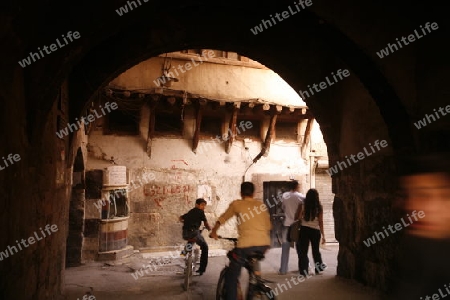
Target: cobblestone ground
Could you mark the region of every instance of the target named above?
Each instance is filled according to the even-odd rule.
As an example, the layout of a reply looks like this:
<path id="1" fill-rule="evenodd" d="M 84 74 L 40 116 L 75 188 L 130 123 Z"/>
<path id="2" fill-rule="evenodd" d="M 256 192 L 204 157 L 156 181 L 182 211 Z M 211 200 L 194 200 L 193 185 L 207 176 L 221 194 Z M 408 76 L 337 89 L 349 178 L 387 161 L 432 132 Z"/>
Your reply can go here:
<path id="1" fill-rule="evenodd" d="M 139 253 L 119 261 L 104 263 L 97 262 L 74 268 L 67 269 L 65 273 L 66 279 L 66 299 L 71 300 L 81 299 L 90 290 L 97 300 L 142 299 L 162 300 L 167 299 L 198 299 L 213 300 L 215 296 L 215 290 L 220 271 L 228 263 L 224 250 L 211 250 L 207 271 L 201 276 L 195 276 L 191 287 L 189 291 L 184 291 L 182 285 L 184 260 L 180 257 L 162 260 L 157 258 L 171 253 Z M 279 293 L 277 299 L 286 299 L 319 300 L 323 299 L 352 300 L 366 299 L 370 300 L 381 299 L 382 295 L 371 289 L 351 281 L 336 277 L 336 260 L 338 249 L 338 244 L 327 244 L 325 249 L 321 249 L 323 260 L 329 266 L 322 275 L 314 276 L 301 283 L 294 284 L 291 278 L 298 275 L 297 259 L 296 250 L 291 248 L 289 267 L 289 273 L 285 275 L 277 275 L 280 262 L 281 249 L 277 248 L 269 250 L 262 264 L 263 277 L 276 282 L 269 285 Z M 152 261 L 157 261 L 155 268 L 139 277 L 135 272 Z M 248 278 L 246 272 L 242 272 L 241 280 L 244 282 Z M 136 280 L 132 275 L 138 276 Z"/>

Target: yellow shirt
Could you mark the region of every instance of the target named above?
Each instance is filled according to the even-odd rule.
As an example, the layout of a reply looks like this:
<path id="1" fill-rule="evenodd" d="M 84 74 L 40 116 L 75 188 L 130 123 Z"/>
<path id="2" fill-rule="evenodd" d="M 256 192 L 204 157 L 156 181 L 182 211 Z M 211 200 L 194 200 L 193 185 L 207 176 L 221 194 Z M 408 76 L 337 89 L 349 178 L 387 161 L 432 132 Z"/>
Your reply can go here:
<path id="1" fill-rule="evenodd" d="M 221 225 L 225 223 L 229 219 L 236 215 L 237 219 L 239 239 L 237 245 L 238 248 L 244 248 L 254 246 L 270 246 L 270 231 L 271 227 L 270 216 L 266 205 L 262 201 L 254 199 L 250 197 L 246 197 L 241 200 L 236 200 L 231 203 L 228 208 L 218 219 Z"/>

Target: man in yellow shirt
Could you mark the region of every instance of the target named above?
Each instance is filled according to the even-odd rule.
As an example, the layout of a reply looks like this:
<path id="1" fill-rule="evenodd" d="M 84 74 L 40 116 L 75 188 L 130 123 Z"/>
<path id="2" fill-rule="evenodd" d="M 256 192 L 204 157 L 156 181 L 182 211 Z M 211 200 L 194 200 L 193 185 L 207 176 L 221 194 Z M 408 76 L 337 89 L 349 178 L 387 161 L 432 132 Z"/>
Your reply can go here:
<path id="1" fill-rule="evenodd" d="M 245 258 L 251 253 L 257 251 L 265 253 L 270 246 L 270 234 L 271 224 L 267 206 L 261 200 L 253 199 L 254 191 L 254 185 L 250 182 L 243 182 L 241 185 L 241 200 L 236 200 L 231 203 L 228 208 L 219 218 L 211 232 L 210 237 L 218 239 L 217 231 L 221 225 L 233 216 L 237 216 L 238 231 L 239 239 L 236 248 L 233 250 L 235 259 L 230 259 L 230 269 L 225 279 L 225 287 L 227 291 L 227 300 L 233 300 L 237 299 L 237 284 L 241 269 L 245 262 Z"/>

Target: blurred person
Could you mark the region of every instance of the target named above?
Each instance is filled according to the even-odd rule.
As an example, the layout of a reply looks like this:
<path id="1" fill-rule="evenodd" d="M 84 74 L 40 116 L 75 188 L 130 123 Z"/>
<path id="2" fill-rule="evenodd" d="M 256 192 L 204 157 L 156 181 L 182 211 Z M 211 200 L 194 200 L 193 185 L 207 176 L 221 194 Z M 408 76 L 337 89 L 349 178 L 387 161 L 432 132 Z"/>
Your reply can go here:
<path id="1" fill-rule="evenodd" d="M 183 226 L 183 239 L 187 240 L 196 238 L 195 239 L 196 244 L 200 246 L 201 251 L 200 264 L 199 269 L 195 271 L 195 275 L 201 276 L 206 270 L 208 262 L 208 245 L 205 240 L 201 234 L 199 229 L 202 222 L 203 222 L 206 229 L 211 230 L 206 218 L 204 211 L 207 203 L 205 199 L 200 198 L 196 200 L 195 207 L 185 214 L 179 217 L 179 220 L 184 223 Z M 187 252 L 186 247 L 190 247 L 188 242 L 185 247 L 185 248 L 180 255 L 185 255 Z"/>
<path id="2" fill-rule="evenodd" d="M 253 198 L 254 192 L 254 185 L 250 182 L 243 182 L 241 185 L 241 199 L 231 202 L 228 208 L 219 218 L 210 234 L 210 238 L 218 239 L 217 231 L 221 225 L 234 216 L 237 218 L 238 242 L 236 247 L 233 251 L 235 255 L 231 256 L 229 268 L 230 269 L 225 278 L 225 286 L 227 293 L 226 300 L 237 300 L 237 285 L 241 270 L 244 265 L 246 257 L 250 254 L 257 251 L 264 253 L 270 248 L 270 236 L 271 224 L 267 206 L 260 200 Z M 255 269 L 258 270 L 255 274 L 260 275 L 259 261 Z"/>
<path id="3" fill-rule="evenodd" d="M 289 226 L 293 224 L 297 219 L 298 214 L 301 206 L 305 197 L 304 195 L 298 192 L 299 185 L 298 181 L 294 180 L 289 183 L 289 191 L 284 193 L 282 197 L 282 208 L 284 212 L 285 216 L 283 221 L 282 236 L 282 250 L 280 268 L 278 274 L 282 275 L 286 274 L 288 270 L 289 256 L 291 243 L 288 241 L 287 237 Z"/>
<path id="4" fill-rule="evenodd" d="M 450 249 L 450 153 L 442 153 L 438 154 L 420 155 L 412 157 L 401 158 L 399 162 L 400 175 L 399 180 L 402 198 L 400 204 L 403 215 L 413 215 L 414 211 L 418 212 L 423 211 L 424 217 L 414 221 L 406 228 L 399 245 L 394 265 L 394 287 L 391 293 L 392 299 L 422 299 L 427 300 L 443 298 L 450 294 L 450 261 L 449 257 Z"/>
<path id="5" fill-rule="evenodd" d="M 300 210 L 298 216 L 302 223 L 301 222 L 300 236 L 296 246 L 299 262 L 298 261 L 300 275 L 307 277 L 308 273 L 309 265 L 308 251 L 309 243 L 311 243 L 312 253 L 315 264 L 315 274 L 319 276 L 326 267 L 323 263 L 320 251 L 320 247 L 321 235 L 323 244 L 326 242 L 324 234 L 323 217 L 323 208 L 320 202 L 318 193 L 316 189 L 310 189 L 307 193 Z"/>

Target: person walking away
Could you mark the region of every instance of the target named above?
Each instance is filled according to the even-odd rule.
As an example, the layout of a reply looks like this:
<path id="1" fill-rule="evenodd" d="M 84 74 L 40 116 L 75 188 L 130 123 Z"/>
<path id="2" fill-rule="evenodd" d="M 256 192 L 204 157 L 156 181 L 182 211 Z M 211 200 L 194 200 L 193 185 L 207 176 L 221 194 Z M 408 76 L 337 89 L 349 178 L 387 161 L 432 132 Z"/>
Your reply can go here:
<path id="1" fill-rule="evenodd" d="M 305 199 L 298 216 L 302 223 L 301 227 L 299 240 L 297 243 L 297 251 L 299 262 L 299 269 L 300 275 L 307 276 L 309 263 L 308 254 L 309 243 L 311 242 L 312 253 L 315 265 L 315 274 L 319 275 L 326 267 L 322 260 L 321 254 L 319 249 L 321 237 L 322 234 L 322 244 L 326 242 L 324 234 L 323 223 L 323 208 L 320 202 L 318 193 L 316 189 L 310 189 L 307 193 Z"/>
<path id="2" fill-rule="evenodd" d="M 289 191 L 284 193 L 282 197 L 282 208 L 285 215 L 283 223 L 282 234 L 282 250 L 280 268 L 278 274 L 282 275 L 286 274 L 288 270 L 289 256 L 291 243 L 288 241 L 287 237 L 289 226 L 293 224 L 297 219 L 299 211 L 305 197 L 304 195 L 298 192 L 299 185 L 298 181 L 294 180 L 289 183 Z"/>

